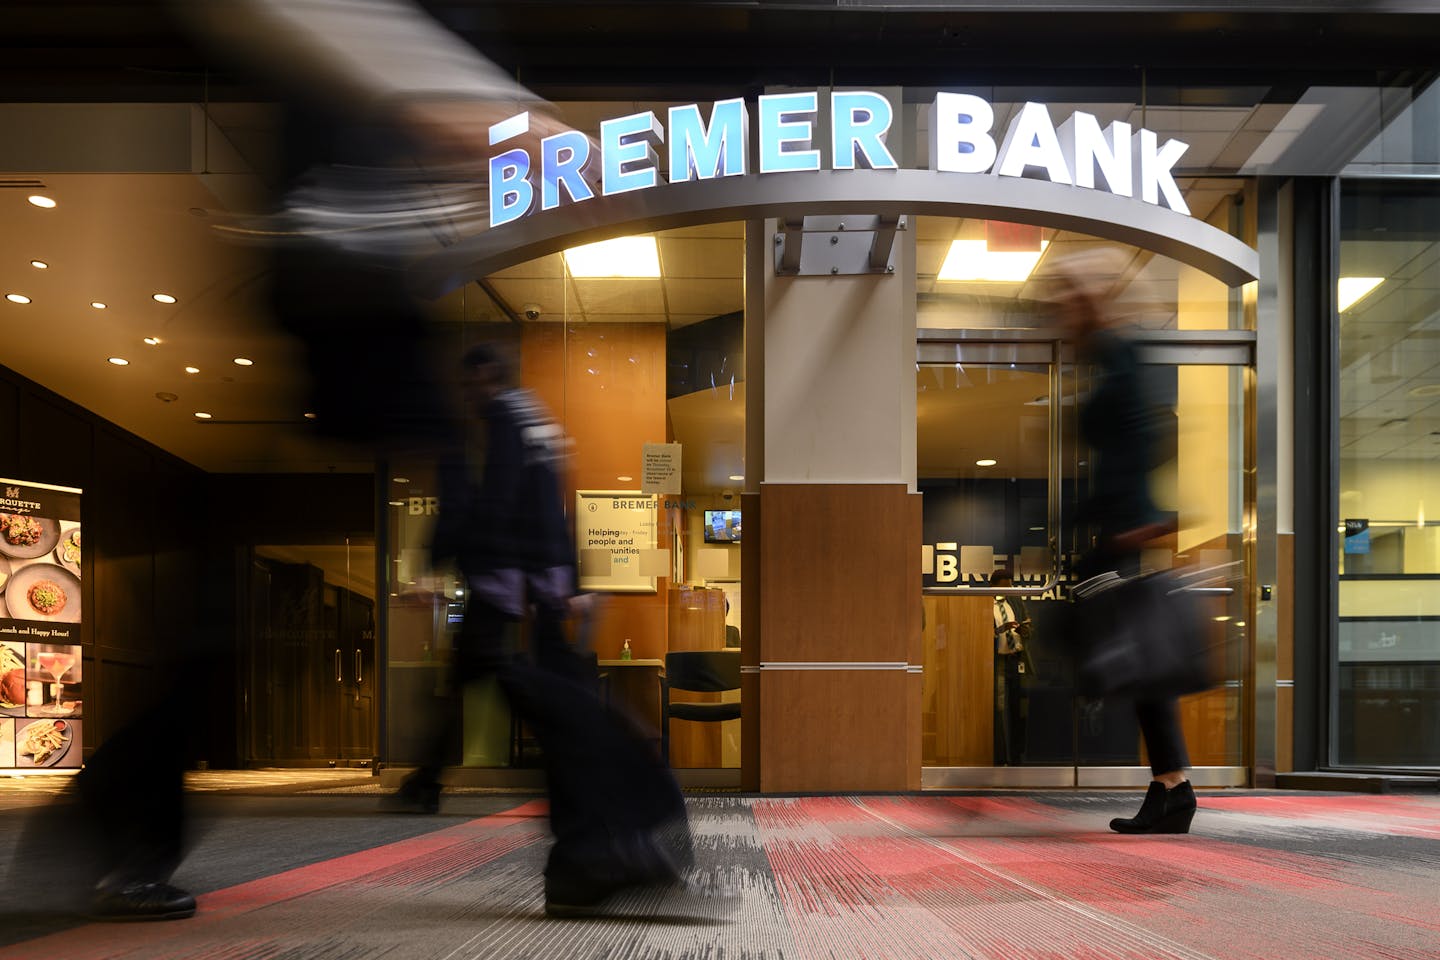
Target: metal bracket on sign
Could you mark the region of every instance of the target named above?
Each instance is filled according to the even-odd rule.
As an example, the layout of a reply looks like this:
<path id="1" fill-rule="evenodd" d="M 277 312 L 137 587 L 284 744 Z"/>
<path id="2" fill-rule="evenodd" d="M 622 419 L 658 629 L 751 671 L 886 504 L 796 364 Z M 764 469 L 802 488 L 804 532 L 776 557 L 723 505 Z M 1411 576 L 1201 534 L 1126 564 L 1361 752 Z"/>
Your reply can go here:
<path id="1" fill-rule="evenodd" d="M 907 217 L 887 217 L 875 215 L 813 216 L 780 219 L 775 236 L 774 266 L 777 277 L 816 276 L 890 275 L 895 272 L 894 254 L 896 233 L 908 229 Z"/>

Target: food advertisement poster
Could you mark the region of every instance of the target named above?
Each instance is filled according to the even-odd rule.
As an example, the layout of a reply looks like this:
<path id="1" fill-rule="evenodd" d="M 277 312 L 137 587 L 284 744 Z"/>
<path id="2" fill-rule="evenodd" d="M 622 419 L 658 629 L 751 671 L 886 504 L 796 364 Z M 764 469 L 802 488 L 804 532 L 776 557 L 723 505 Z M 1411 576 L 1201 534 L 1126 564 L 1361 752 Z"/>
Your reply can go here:
<path id="1" fill-rule="evenodd" d="M 657 497 L 634 491 L 576 491 L 576 535 L 580 566 L 579 586 L 582 591 L 655 593 L 657 589 L 657 577 L 643 572 L 641 554 L 655 550 L 657 539 Z"/>
<path id="2" fill-rule="evenodd" d="M 0 769 L 40 769 L 79 768 L 82 760 L 81 733 L 84 704 L 80 628 L 82 613 L 82 542 L 79 489 L 0 478 Z"/>

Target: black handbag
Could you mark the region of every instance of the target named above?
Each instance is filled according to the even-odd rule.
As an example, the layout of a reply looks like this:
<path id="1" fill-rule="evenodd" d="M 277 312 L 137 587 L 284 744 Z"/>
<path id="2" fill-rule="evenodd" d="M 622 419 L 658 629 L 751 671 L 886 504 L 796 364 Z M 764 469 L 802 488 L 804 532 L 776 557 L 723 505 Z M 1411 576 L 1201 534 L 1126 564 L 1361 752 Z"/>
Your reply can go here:
<path id="1" fill-rule="evenodd" d="M 1141 699 L 1161 699 L 1207 690 L 1217 685 L 1216 662 L 1210 618 L 1191 572 L 1165 571 L 1128 579 L 1111 572 L 1089 579 L 1073 588 L 1070 631 L 1076 656 L 1077 691 L 1086 697 L 1123 696 Z"/>

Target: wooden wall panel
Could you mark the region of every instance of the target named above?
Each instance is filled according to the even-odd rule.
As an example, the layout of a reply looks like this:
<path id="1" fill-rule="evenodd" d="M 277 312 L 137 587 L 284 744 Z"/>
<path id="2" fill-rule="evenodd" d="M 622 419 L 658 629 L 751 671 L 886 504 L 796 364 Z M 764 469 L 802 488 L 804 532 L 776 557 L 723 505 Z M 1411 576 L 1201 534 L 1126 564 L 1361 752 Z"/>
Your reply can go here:
<path id="1" fill-rule="evenodd" d="M 912 781 L 906 749 L 902 749 L 907 734 L 911 697 L 907 696 L 908 674 L 899 670 L 765 670 L 760 677 L 760 703 L 767 724 L 761 734 L 761 766 L 760 789 L 765 792 L 823 791 L 888 791 L 900 789 Z"/>
<path id="2" fill-rule="evenodd" d="M 1293 534 L 1280 534 L 1278 538 L 1278 565 L 1276 590 L 1277 644 L 1277 680 L 1294 682 L 1296 641 L 1295 634 L 1295 542 Z M 1276 772 L 1291 772 L 1294 768 L 1295 694 L 1293 686 L 1280 686 L 1276 692 Z"/>
<path id="3" fill-rule="evenodd" d="M 912 591 L 912 571 L 920 562 L 919 538 L 912 541 L 911 503 L 904 484 L 765 484 L 761 490 L 765 520 L 760 526 L 760 574 L 766 599 L 762 606 L 761 661 L 909 662 L 909 626 L 918 593 Z"/>
<path id="4" fill-rule="evenodd" d="M 1290 772 L 1294 770 L 1294 689 L 1290 687 L 1278 687 L 1276 693 L 1276 772 Z"/>
<path id="5" fill-rule="evenodd" d="M 566 493 L 568 509 L 572 509 L 575 489 L 639 489 L 642 444 L 668 440 L 665 388 L 666 326 L 654 323 L 590 323 L 582 324 L 524 324 L 521 349 L 521 382 L 536 393 L 574 442 Z M 667 648 L 667 580 L 661 579 L 656 594 L 609 594 L 594 629 L 593 646 L 601 658 L 616 658 L 628 637 L 634 658 L 662 658 Z M 666 547 L 667 519 L 663 515 L 658 546 Z M 633 482 L 618 481 L 618 476 L 633 476 Z"/>
<path id="6" fill-rule="evenodd" d="M 760 573 L 760 538 L 756 532 L 763 526 L 761 497 L 758 493 L 746 492 L 740 498 L 746 525 L 752 533 L 741 541 L 742 568 L 747 572 L 741 583 L 741 651 L 742 667 L 756 667 L 760 661 L 759 653 L 763 642 L 761 616 L 763 579 Z M 742 673 L 741 764 L 741 789 L 752 792 L 760 790 L 760 735 L 762 720 L 759 692 L 760 686 L 758 673 Z"/>
<path id="7" fill-rule="evenodd" d="M 924 665 L 922 704 L 923 732 L 923 764 L 943 766 L 989 766 L 993 762 L 994 688 L 994 641 L 993 600 L 988 596 L 925 597 Z"/>

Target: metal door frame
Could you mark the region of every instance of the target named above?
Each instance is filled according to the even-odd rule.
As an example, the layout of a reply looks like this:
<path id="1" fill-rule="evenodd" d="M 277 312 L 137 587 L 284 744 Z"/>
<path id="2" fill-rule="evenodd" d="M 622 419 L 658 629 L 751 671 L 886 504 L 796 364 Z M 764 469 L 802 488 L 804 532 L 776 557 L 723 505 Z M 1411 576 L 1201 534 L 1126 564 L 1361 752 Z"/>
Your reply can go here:
<path id="1" fill-rule="evenodd" d="M 964 594 L 1040 596 L 1059 582 L 1059 539 L 1063 516 L 1060 478 L 1061 460 L 1061 380 L 1064 364 L 1074 362 L 1073 348 L 1042 329 L 988 329 L 924 329 L 917 331 L 917 365 L 966 363 L 988 365 L 1008 363 L 1047 364 L 1050 383 L 1050 412 L 1047 533 L 1052 539 L 1050 576 L 1040 588 L 931 587 L 922 589 L 922 595 L 941 596 Z M 999 766 L 921 766 L 921 789 L 941 790 L 987 788 L 1109 788 L 1144 787 L 1153 778 L 1148 766 L 1081 765 L 1077 762 L 1067 765 Z M 1256 332 L 1247 330 L 1165 330 L 1137 332 L 1134 338 L 1143 363 L 1161 365 L 1239 366 L 1248 370 L 1244 394 L 1245 450 L 1242 470 L 1253 472 Z M 1236 787 L 1250 784 L 1254 744 L 1242 733 L 1245 765 L 1197 767 L 1188 770 L 1191 782 L 1200 787 Z M 1254 579 L 1253 548 L 1244 557 L 1246 583 Z M 1247 715 L 1253 710 L 1253 690 L 1240 701 Z M 1254 660 L 1253 625 L 1249 637 L 1247 659 Z M 1248 483 L 1244 488 L 1246 501 L 1253 500 L 1254 490 Z M 1250 731 L 1253 725 L 1247 717 L 1241 719 L 1242 731 Z M 1245 516 L 1254 516 L 1252 501 L 1243 505 Z"/>

